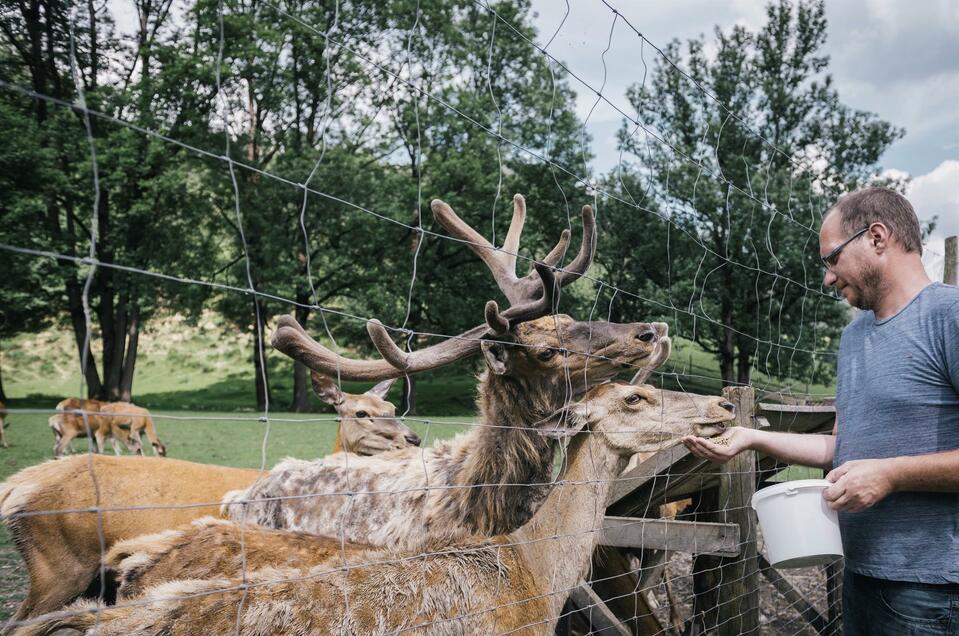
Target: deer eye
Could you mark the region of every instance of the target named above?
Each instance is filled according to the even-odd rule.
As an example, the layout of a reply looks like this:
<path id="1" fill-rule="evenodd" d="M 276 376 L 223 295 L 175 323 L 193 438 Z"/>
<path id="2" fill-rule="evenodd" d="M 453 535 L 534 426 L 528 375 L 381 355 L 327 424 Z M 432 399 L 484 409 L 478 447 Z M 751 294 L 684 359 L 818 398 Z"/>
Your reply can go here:
<path id="1" fill-rule="evenodd" d="M 360 410 L 362 411 L 358 411 L 355 415 L 356 418 L 360 419 L 364 419 L 369 417 L 368 413 L 364 411 Z"/>
<path id="2" fill-rule="evenodd" d="M 550 359 L 557 353 L 556 349 L 548 348 L 541 351 L 537 354 L 538 359 L 545 361 Z"/>
<path id="3" fill-rule="evenodd" d="M 633 394 L 625 398 L 625 402 L 629 405 L 633 405 L 637 404 L 645 399 L 643 395 L 637 394 Z"/>

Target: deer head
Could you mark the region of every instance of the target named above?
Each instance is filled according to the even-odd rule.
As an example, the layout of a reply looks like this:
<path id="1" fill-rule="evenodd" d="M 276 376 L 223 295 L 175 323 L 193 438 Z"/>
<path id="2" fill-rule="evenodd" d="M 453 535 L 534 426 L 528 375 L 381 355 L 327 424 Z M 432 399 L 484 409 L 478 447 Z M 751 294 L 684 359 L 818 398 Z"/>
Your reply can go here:
<path id="1" fill-rule="evenodd" d="M 384 399 L 395 379 L 384 380 L 362 394 L 344 393 L 332 379 L 314 371 L 311 375 L 314 391 L 320 399 L 334 407 L 339 417 L 339 425 L 333 452 L 346 451 L 362 455 L 371 455 L 391 450 L 420 445 L 421 438 L 401 421 L 395 418 L 395 406 Z"/>
<path id="2" fill-rule="evenodd" d="M 679 442 L 686 435 L 709 437 L 721 434 L 726 428 L 726 423 L 735 418 L 735 406 L 723 397 L 702 395 L 661 389 L 642 383 L 649 375 L 643 369 L 635 378 L 638 382 L 625 383 L 617 382 L 603 384 L 590 389 L 582 399 L 559 410 L 542 431 L 546 436 L 556 438 L 569 437 L 584 429 L 601 436 L 606 444 L 620 454 L 627 455 L 645 452 L 655 452 Z M 652 364 L 664 362 L 670 350 L 669 338 L 663 338 L 661 350 L 666 354 L 657 354 L 647 368 L 652 372 Z"/>

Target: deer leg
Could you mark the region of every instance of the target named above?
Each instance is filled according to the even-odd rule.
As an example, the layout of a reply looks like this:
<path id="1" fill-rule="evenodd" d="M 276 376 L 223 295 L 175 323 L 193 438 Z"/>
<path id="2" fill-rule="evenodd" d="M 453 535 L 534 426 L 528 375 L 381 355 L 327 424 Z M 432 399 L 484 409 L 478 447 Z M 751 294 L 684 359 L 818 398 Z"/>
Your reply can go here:
<path id="1" fill-rule="evenodd" d="M 9 447 L 6 438 L 5 433 L 6 423 L 4 417 L 0 416 L 0 444 L 5 448 Z"/>
<path id="2" fill-rule="evenodd" d="M 77 435 L 76 431 L 68 429 L 57 439 L 53 451 L 55 459 L 63 455 L 64 450 Z"/>

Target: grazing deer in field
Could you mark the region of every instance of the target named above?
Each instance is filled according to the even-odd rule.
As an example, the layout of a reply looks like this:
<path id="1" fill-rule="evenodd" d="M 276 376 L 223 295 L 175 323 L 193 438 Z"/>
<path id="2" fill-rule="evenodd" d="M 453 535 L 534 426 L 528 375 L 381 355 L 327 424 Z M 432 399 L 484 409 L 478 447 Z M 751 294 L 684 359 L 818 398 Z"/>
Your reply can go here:
<path id="1" fill-rule="evenodd" d="M 96 438 L 101 422 L 96 416 L 107 402 L 92 399 L 66 398 L 56 405 L 57 413 L 48 419 L 48 423 L 55 437 L 55 444 L 53 450 L 54 457 L 60 457 L 74 438 L 93 436 L 95 449 L 98 443 L 102 448 L 106 435 L 111 434 L 109 421 L 103 423 L 106 428 L 102 433 L 102 439 Z"/>
<path id="2" fill-rule="evenodd" d="M 110 437 L 115 454 L 120 455 L 119 443 L 122 442 L 132 453 L 143 455 L 141 432 L 145 432 L 152 445 L 155 455 L 165 456 L 166 448 L 158 439 L 152 419 L 148 410 L 130 403 L 119 402 L 109 403 L 96 400 L 84 400 L 77 398 L 67 398 L 58 403 L 57 408 L 58 413 L 49 418 L 48 423 L 55 436 L 54 456 L 60 458 L 73 439 L 87 437 L 89 431 L 94 437 L 94 452 L 103 452 L 107 437 Z"/>
<path id="3" fill-rule="evenodd" d="M 438 220 L 455 236 L 465 238 L 490 268 L 512 306 L 501 313 L 493 300 L 486 307 L 487 322 L 437 345 L 408 354 L 398 349 L 380 323 L 371 320 L 369 331 L 384 360 L 356 361 L 338 357 L 312 340 L 291 317 L 281 318 L 273 345 L 312 369 L 347 380 L 378 381 L 435 368 L 483 351 L 490 366 L 493 389 L 486 398 L 495 409 L 483 418 L 500 423 L 499 434 L 482 436 L 480 451 L 511 465 L 497 468 L 460 455 L 445 472 L 454 480 L 460 468 L 483 483 L 491 481 L 482 471 L 490 471 L 506 478 L 497 495 L 487 488 L 458 489 L 449 507 L 457 516 L 470 518 L 474 506 L 498 502 L 513 483 L 529 483 L 538 474 L 547 474 L 553 453 L 550 445 L 511 428 L 537 419 L 550 405 L 562 404 L 567 393 L 583 390 L 587 380 L 606 379 L 646 356 L 655 348 L 658 332 L 649 326 L 575 322 L 563 315 L 544 322 L 527 322 L 552 311 L 556 289 L 575 280 L 590 266 L 595 249 L 595 225 L 590 207 L 583 208 L 583 241 L 577 257 L 554 276 L 551 268 L 564 257 L 570 234 L 565 229 L 557 245 L 531 274 L 519 279 L 515 274 L 515 260 L 525 215 L 525 202 L 518 195 L 514 200 L 514 216 L 501 253 L 461 221 L 445 203 L 434 201 L 432 208 Z M 102 540 L 106 548 L 125 538 L 172 528 L 208 512 L 197 504 L 185 509 L 177 505 L 219 502 L 227 491 L 248 487 L 260 472 L 179 462 L 164 464 L 147 458 L 135 466 L 121 458 L 92 457 L 100 488 L 99 503 L 85 458 L 70 458 L 67 466 L 42 465 L 22 471 L 0 486 L 0 510 L 30 570 L 30 592 L 15 616 L 16 621 L 55 609 L 82 593 L 94 578 L 101 558 L 97 516 L 91 514 L 29 515 L 30 511 L 103 507 L 141 507 L 145 509 L 104 514 Z M 511 407 L 526 388 L 526 377 L 535 374 L 536 391 L 514 411 Z M 148 495 L 124 485 L 137 480 L 151 483 L 155 490 Z M 506 522 L 513 525 L 531 513 L 527 512 Z M 166 503 L 168 510 L 149 509 Z M 523 495 L 518 488 L 513 488 L 514 498 Z M 569 354 L 576 349 L 590 355 Z M 626 352 L 622 361 L 612 358 Z"/>
<path id="4" fill-rule="evenodd" d="M 160 442 L 151 416 L 148 410 L 130 403 L 116 402 L 101 406 L 100 413 L 96 418 L 102 422 L 108 422 L 115 439 L 119 436 L 131 451 L 139 455 L 143 455 L 143 449 L 141 433 L 145 433 L 152 446 L 155 456 L 166 456 L 166 446 Z M 98 444 L 102 453 L 102 443 L 98 436 Z M 100 430 L 105 428 L 101 423 Z"/>
<path id="5" fill-rule="evenodd" d="M 655 451 L 673 445 L 690 430 L 706 436 L 718 435 L 733 417 L 731 404 L 719 398 L 664 391 L 649 386 L 611 383 L 594 388 L 584 397 L 539 425 L 541 435 L 571 438 L 562 476 L 531 520 L 509 535 L 432 543 L 413 554 L 351 546 L 341 552 L 331 538 L 315 538 L 316 550 L 305 547 L 310 537 L 244 528 L 253 550 L 247 553 L 247 575 L 242 578 L 224 568 L 209 567 L 207 571 L 221 575 L 210 579 L 177 579 L 149 587 L 131 603 L 96 610 L 88 603 L 67 608 L 76 614 L 24 628 L 21 635 L 50 634 L 61 628 L 88 630 L 102 636 L 177 633 L 188 629 L 212 633 L 335 633 L 358 634 L 413 632 L 472 634 L 511 633 L 552 634 L 566 597 L 588 573 L 592 553 L 601 536 L 608 490 L 633 453 Z M 170 553 L 185 563 L 190 534 L 203 523 L 159 537 L 143 537 L 143 552 L 131 551 L 118 565 L 122 577 L 144 577 Z M 306 561 L 294 564 L 280 554 L 298 550 Z M 209 543 L 207 553 L 196 555 L 211 564 L 219 548 Z M 227 533 L 227 552 L 235 547 Z M 134 549 L 136 539 L 124 547 Z"/>

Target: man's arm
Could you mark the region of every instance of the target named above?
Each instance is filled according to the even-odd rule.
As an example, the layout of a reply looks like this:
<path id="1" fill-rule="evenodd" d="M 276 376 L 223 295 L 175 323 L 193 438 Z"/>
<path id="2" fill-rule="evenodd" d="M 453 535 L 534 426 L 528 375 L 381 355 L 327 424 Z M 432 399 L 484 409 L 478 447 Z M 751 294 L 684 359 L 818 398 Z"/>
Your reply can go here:
<path id="1" fill-rule="evenodd" d="M 684 437 L 683 442 L 693 454 L 717 463 L 724 463 L 743 451 L 752 450 L 771 456 L 785 463 L 809 466 L 829 470 L 832 466 L 835 449 L 835 425 L 832 435 L 821 435 L 773 432 L 739 427 L 733 427 L 720 437 L 726 442 L 718 445 L 714 440 L 693 436 Z"/>
<path id="2" fill-rule="evenodd" d="M 834 509 L 850 512 L 855 512 L 867 509 L 894 491 L 959 492 L 959 450 L 913 456 L 903 456 L 885 459 L 850 460 L 832 471 L 825 477 L 834 484 L 824 491 L 824 497 Z"/>

